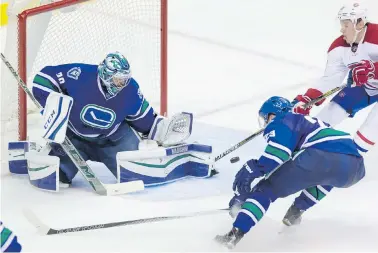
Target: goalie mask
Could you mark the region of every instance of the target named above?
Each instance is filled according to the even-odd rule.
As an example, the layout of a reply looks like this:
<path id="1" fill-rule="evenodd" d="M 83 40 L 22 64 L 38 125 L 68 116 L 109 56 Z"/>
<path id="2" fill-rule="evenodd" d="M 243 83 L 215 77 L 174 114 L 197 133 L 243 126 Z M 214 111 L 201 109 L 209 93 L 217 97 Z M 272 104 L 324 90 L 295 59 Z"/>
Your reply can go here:
<path id="1" fill-rule="evenodd" d="M 103 61 L 99 64 L 98 69 L 98 75 L 110 96 L 113 97 L 119 93 L 123 88 L 127 86 L 131 78 L 130 66 L 126 58 L 122 54 L 118 52 L 109 53 Z"/>

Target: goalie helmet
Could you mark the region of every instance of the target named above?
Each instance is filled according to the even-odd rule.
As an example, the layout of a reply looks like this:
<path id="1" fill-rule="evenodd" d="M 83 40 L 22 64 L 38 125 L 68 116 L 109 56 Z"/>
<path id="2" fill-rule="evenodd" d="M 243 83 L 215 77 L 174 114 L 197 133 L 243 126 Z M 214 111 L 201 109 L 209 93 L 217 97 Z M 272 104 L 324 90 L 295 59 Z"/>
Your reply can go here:
<path id="1" fill-rule="evenodd" d="M 270 122 L 268 122 L 270 114 L 273 114 L 277 116 L 283 115 L 292 110 L 292 106 L 290 102 L 290 101 L 285 98 L 277 96 L 273 96 L 264 102 L 259 111 L 259 123 L 260 127 L 264 127 Z"/>
<path id="2" fill-rule="evenodd" d="M 338 18 L 340 21 L 345 20 L 351 20 L 355 25 L 360 18 L 366 25 L 367 19 L 367 9 L 364 7 L 359 4 L 361 3 L 353 3 L 345 5 L 339 10 L 338 14 Z"/>
<path id="3" fill-rule="evenodd" d="M 131 78 L 130 66 L 126 58 L 122 54 L 118 52 L 109 53 L 103 61 L 99 64 L 98 69 L 98 73 L 100 80 L 101 78 L 102 83 L 106 88 L 110 96 L 113 97 L 119 93 L 123 88 L 127 86 Z"/>

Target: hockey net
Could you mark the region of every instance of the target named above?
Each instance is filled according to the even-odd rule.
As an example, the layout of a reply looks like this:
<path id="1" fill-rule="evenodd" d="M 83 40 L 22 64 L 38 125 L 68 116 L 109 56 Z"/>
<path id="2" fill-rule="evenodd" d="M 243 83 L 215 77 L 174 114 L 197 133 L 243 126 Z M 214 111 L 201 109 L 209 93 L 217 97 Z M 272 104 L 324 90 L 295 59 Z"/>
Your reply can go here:
<path id="1" fill-rule="evenodd" d="M 109 52 L 120 51 L 129 60 L 133 75 L 140 85 L 143 93 L 148 100 L 154 107 L 156 111 L 165 114 L 167 110 L 167 71 L 166 67 L 167 47 L 167 0 L 62 0 L 25 10 L 18 14 L 9 13 L 6 42 L 4 54 L 30 88 L 34 75 L 45 66 L 77 62 L 92 64 L 99 64 Z M 18 87 L 15 80 L 3 63 L 1 69 L 1 160 L 3 165 L 7 158 L 7 142 L 17 140 L 34 139 L 34 129 L 38 129 L 40 117 L 37 110 Z"/>

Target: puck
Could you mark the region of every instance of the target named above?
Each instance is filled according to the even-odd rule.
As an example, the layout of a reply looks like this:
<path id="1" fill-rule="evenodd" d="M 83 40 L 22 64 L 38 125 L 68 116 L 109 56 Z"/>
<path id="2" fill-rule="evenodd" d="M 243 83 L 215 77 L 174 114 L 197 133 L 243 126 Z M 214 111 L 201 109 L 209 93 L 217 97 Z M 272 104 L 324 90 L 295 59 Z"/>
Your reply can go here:
<path id="1" fill-rule="evenodd" d="M 230 161 L 231 163 L 235 163 L 239 161 L 241 159 L 238 157 L 234 157 L 230 159 Z"/>

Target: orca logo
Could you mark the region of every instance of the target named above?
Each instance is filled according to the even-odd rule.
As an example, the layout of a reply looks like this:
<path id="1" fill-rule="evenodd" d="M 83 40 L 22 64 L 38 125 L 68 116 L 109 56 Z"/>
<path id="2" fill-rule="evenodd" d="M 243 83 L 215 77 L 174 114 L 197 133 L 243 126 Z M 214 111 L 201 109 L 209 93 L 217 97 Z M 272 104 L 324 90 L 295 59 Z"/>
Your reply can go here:
<path id="1" fill-rule="evenodd" d="M 75 68 L 71 68 L 67 73 L 67 75 L 70 79 L 71 78 L 75 80 L 79 80 L 78 79 L 81 73 L 81 68 L 79 67 L 73 67 Z"/>
<path id="2" fill-rule="evenodd" d="M 80 114 L 80 117 L 83 123 L 89 126 L 97 128 L 106 129 L 110 128 L 114 123 L 116 118 L 116 115 L 114 111 L 108 108 L 107 108 L 92 104 L 87 104 L 82 110 Z"/>

